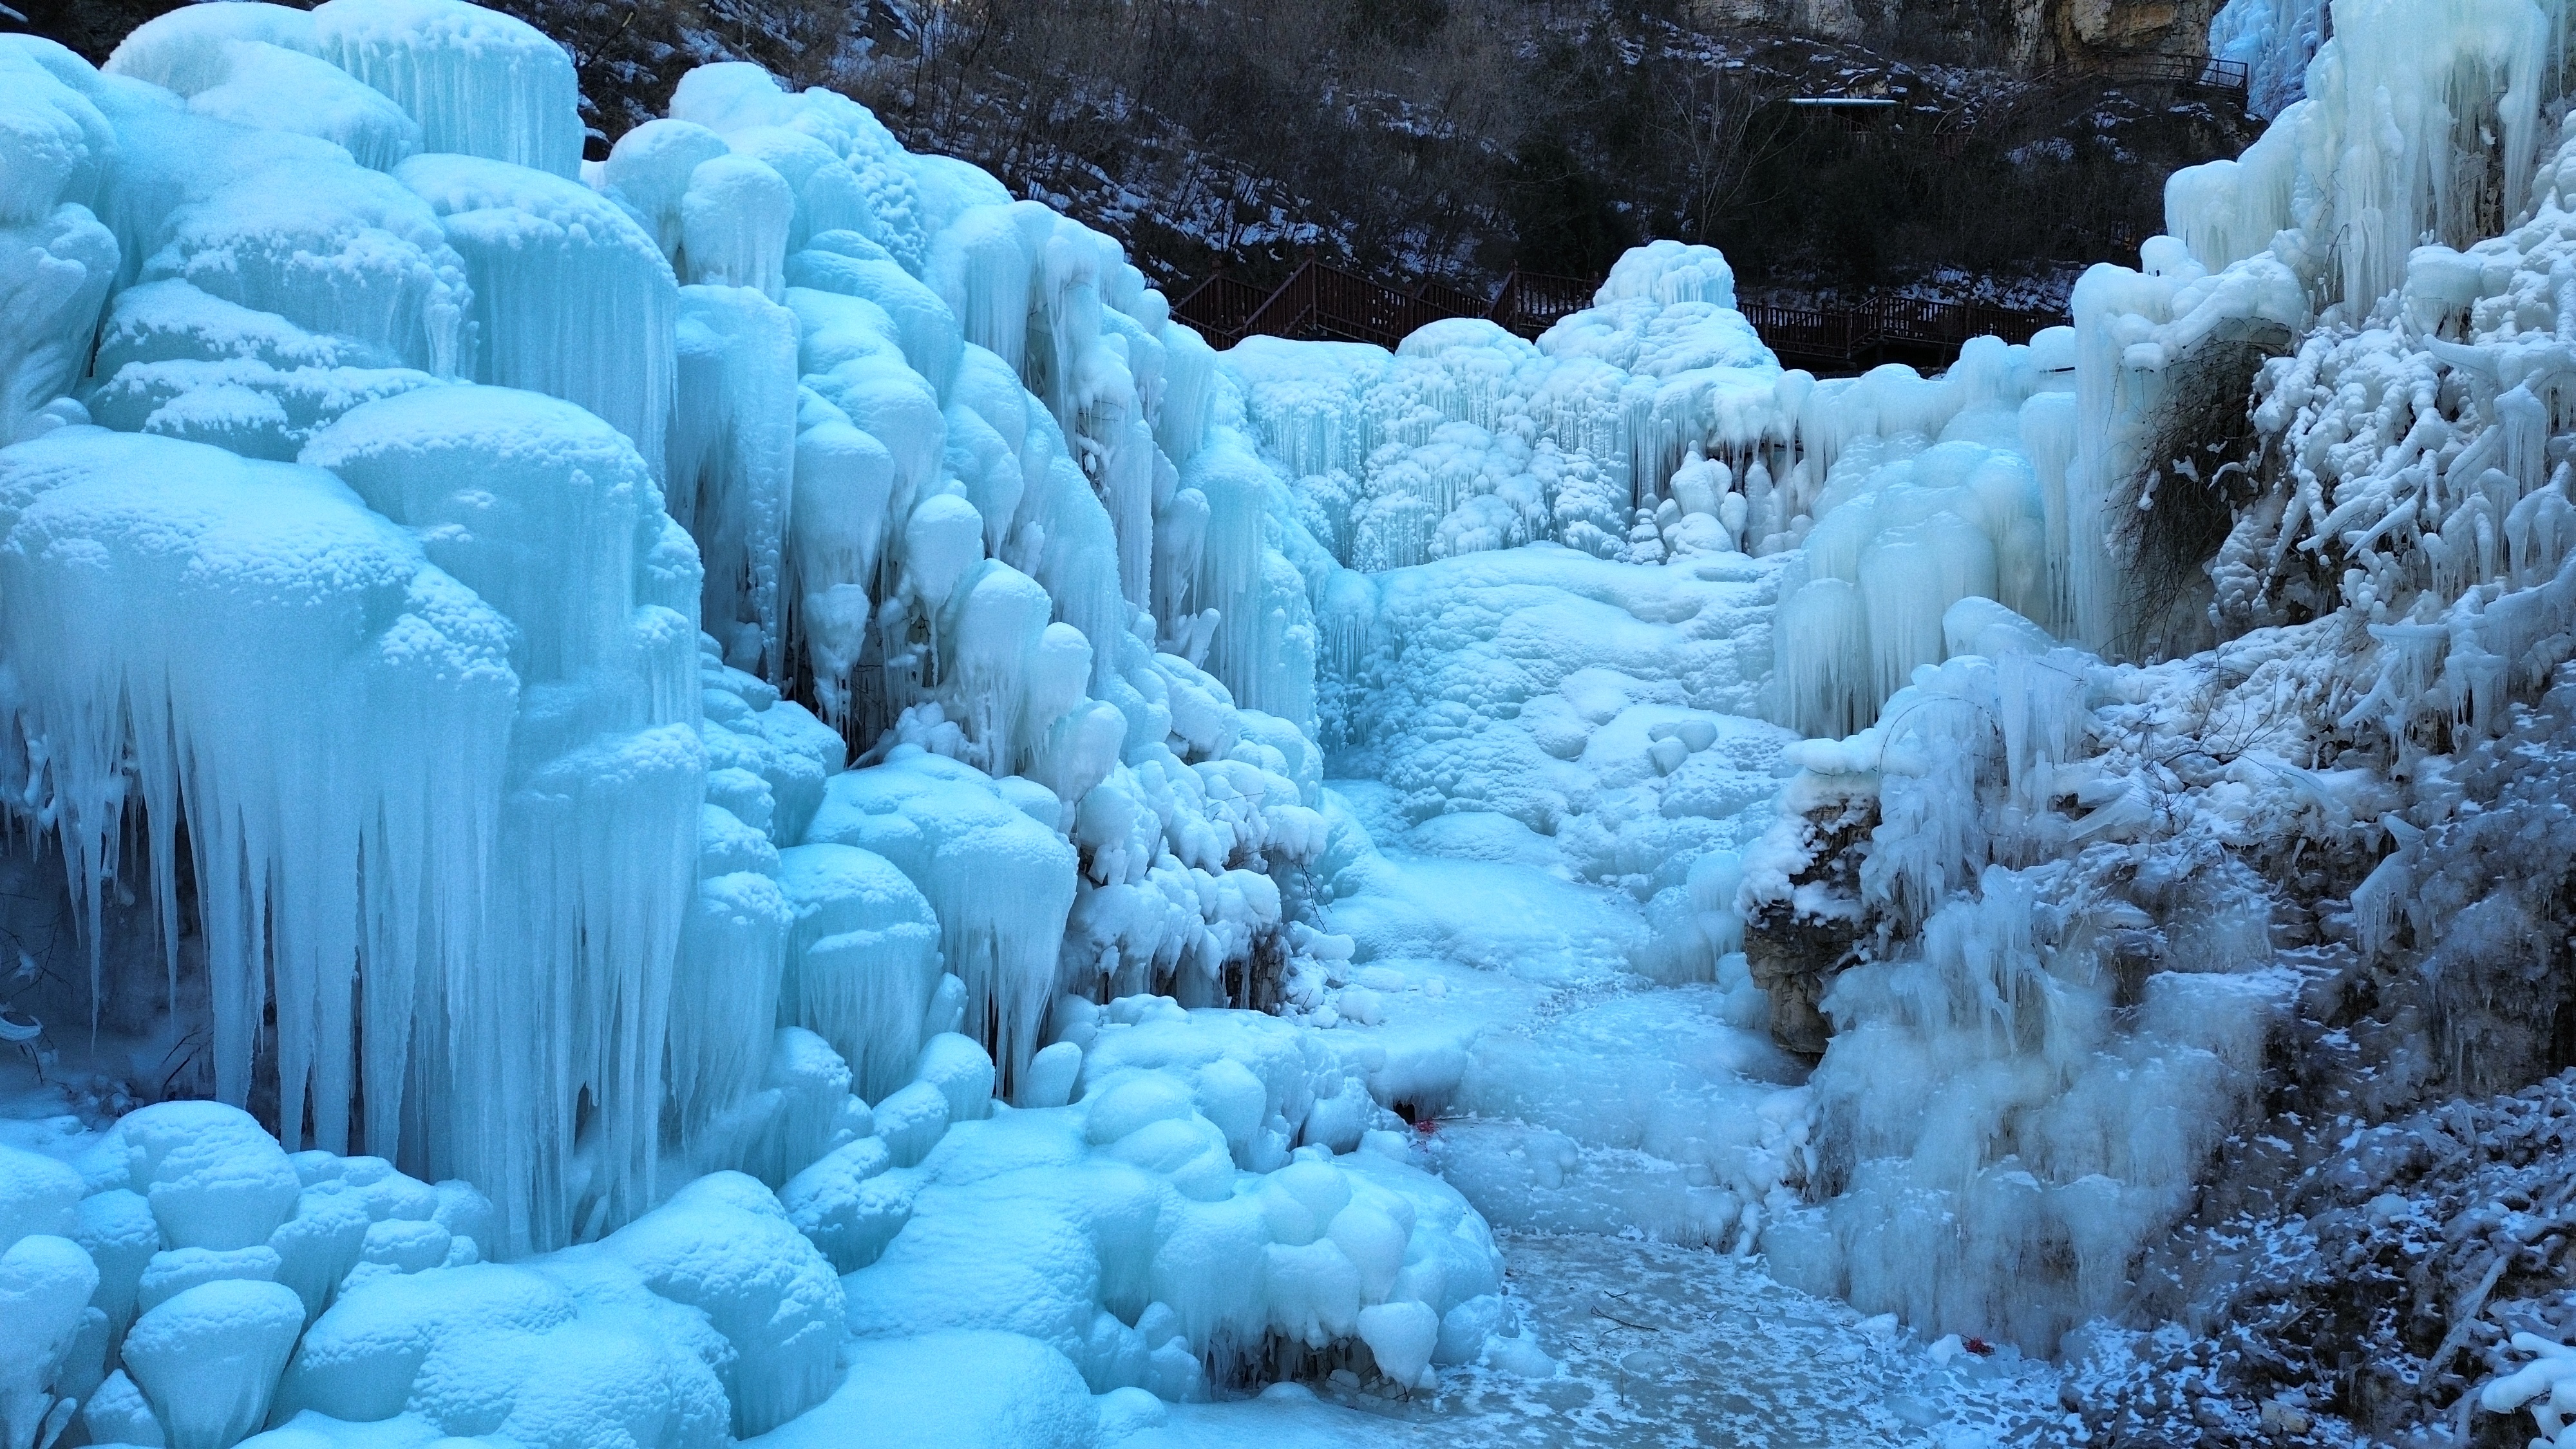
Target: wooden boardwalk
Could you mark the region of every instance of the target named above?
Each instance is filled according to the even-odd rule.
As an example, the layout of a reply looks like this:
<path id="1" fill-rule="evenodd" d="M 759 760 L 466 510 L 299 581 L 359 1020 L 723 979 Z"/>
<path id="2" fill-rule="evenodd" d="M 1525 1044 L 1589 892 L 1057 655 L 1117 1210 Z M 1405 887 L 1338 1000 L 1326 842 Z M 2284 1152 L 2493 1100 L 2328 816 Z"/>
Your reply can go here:
<path id="1" fill-rule="evenodd" d="M 1483 317 L 1522 337 L 1535 338 L 1562 317 L 1589 306 L 1599 283 L 1515 270 L 1490 302 L 1434 282 L 1403 290 L 1311 259 L 1270 292 L 1222 273 L 1209 279 L 1174 304 L 1172 314 L 1222 349 L 1253 335 L 1371 343 L 1392 350 L 1410 333 L 1440 319 Z M 1890 361 L 1934 370 L 1953 361 L 1968 338 L 1992 334 L 2018 344 L 2063 318 L 1982 305 L 1875 296 L 1864 302 L 1814 308 L 1747 302 L 1740 309 L 1783 364 L 1828 375 L 1858 372 Z"/>
<path id="2" fill-rule="evenodd" d="M 1172 307 L 1173 316 L 1193 327 L 1220 349 L 1253 335 L 1372 343 L 1392 350 L 1410 333 L 1435 321 L 1466 317 L 1490 319 L 1514 334 L 1533 339 L 1561 317 L 1591 304 L 1598 282 L 1513 271 L 1491 302 L 1436 282 L 1423 282 L 1408 292 L 1310 258 L 1274 290 L 1268 292 L 1223 273 L 1206 280 Z"/>

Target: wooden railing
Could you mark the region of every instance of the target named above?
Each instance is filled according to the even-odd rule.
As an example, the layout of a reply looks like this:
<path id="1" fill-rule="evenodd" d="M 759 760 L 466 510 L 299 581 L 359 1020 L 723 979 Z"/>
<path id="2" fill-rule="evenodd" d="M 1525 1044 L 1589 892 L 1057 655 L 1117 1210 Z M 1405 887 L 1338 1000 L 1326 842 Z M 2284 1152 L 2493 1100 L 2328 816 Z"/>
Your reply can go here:
<path id="1" fill-rule="evenodd" d="M 1407 292 L 1311 259 L 1269 294 L 1223 273 L 1206 280 L 1173 306 L 1171 315 L 1198 330 L 1220 349 L 1252 335 L 1367 342 L 1392 349 L 1406 336 L 1431 322 L 1460 317 L 1486 318 L 1521 336 L 1534 338 L 1561 317 L 1590 305 L 1598 282 L 1514 271 L 1491 303 L 1439 282 L 1425 282 Z"/>
<path id="2" fill-rule="evenodd" d="M 1221 273 L 1206 280 L 1173 307 L 1173 315 L 1198 330 L 1217 346 L 1229 346 L 1244 335 L 1245 324 L 1261 310 L 1270 295 L 1254 285 Z"/>
<path id="3" fill-rule="evenodd" d="M 1511 332 L 1534 339 L 1563 317 L 1591 306 L 1600 283 L 1516 270 L 1507 277 L 1487 315 Z"/>
<path id="4" fill-rule="evenodd" d="M 2151 55 L 2119 55 L 2053 67 L 2033 79 L 2042 90 L 2060 90 L 2087 85 L 2154 83 L 2232 94 L 2241 101 L 2250 89 L 2250 66 L 2245 62 L 2199 57 Z"/>
<path id="5" fill-rule="evenodd" d="M 1822 307 L 1799 307 L 1760 302 L 1741 303 L 1740 309 L 1784 365 L 1824 372 L 1849 372 L 1888 362 L 1937 367 L 1955 359 L 1966 340 L 1991 334 L 2013 343 L 2027 343 L 2040 329 L 2064 321 L 2059 317 L 1980 304 L 1881 296 L 1862 303 Z"/>
<path id="6" fill-rule="evenodd" d="M 1370 343 L 1393 350 L 1408 334 L 1434 321 L 1481 316 L 1520 336 L 1534 338 L 1563 317 L 1590 306 L 1597 282 L 1518 271 L 1509 274 L 1491 304 L 1440 283 L 1424 283 L 1407 292 L 1311 259 L 1269 294 L 1223 273 L 1206 281 L 1175 303 L 1171 314 L 1223 349 L 1254 335 Z M 1855 371 L 1890 361 L 1933 367 L 1950 363 L 1969 338 L 1992 334 L 2018 344 L 2063 318 L 1978 304 L 1879 295 L 1861 303 L 1807 308 L 1748 301 L 1740 309 L 1784 365 L 1828 373 Z"/>

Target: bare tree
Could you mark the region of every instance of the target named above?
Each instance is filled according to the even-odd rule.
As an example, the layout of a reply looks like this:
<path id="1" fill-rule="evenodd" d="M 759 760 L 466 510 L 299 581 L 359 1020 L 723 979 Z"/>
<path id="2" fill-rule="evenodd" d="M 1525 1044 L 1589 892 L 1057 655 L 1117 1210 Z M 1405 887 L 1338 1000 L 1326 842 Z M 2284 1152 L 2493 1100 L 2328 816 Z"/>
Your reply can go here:
<path id="1" fill-rule="evenodd" d="M 1669 64 L 1659 68 L 1653 82 L 1652 135 L 1675 167 L 1678 236 L 1687 241 L 1709 241 L 1725 218 L 1764 208 L 1781 199 L 1776 182 L 1764 189 L 1758 181 L 1789 147 L 1794 122 L 1777 79 L 1741 62 L 1706 65 Z"/>

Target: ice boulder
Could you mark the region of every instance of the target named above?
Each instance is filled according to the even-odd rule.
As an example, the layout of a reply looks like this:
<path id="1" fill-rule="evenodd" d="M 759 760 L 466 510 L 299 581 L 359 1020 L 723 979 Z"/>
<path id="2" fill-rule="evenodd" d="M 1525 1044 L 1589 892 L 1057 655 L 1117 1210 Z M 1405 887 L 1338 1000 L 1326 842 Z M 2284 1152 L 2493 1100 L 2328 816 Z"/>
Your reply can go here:
<path id="1" fill-rule="evenodd" d="M 782 267 L 796 208 L 796 196 L 776 170 L 754 157 L 729 153 L 705 161 L 695 168 L 681 202 L 681 263 L 687 283 L 751 288 L 776 301 L 784 291 Z"/>
<path id="2" fill-rule="evenodd" d="M 98 1269 L 101 1281 L 93 1302 L 107 1314 L 112 1330 L 120 1335 L 136 1314 L 142 1274 L 163 1243 L 159 1225 L 147 1200 L 130 1190 L 116 1187 L 82 1199 L 76 1210 L 76 1223 L 68 1235 L 84 1249 Z"/>
<path id="3" fill-rule="evenodd" d="M 202 1283 L 179 1294 L 139 1318 L 123 1343 L 123 1361 L 170 1435 L 170 1449 L 229 1449 L 264 1423 L 277 1384 L 304 1326 L 304 1304 L 293 1290 L 273 1282 L 232 1279 Z"/>
<path id="4" fill-rule="evenodd" d="M 84 207 L 67 203 L 23 223 L 0 226 L 0 302 L 13 324 L 0 338 L 0 444 L 47 426 L 41 410 L 68 391 L 79 376 L 90 338 L 118 268 L 119 249 L 113 234 Z M 0 68 L 0 85 L 16 81 Z"/>
<path id="5" fill-rule="evenodd" d="M 897 1166 L 910 1167 L 920 1162 L 947 1131 L 950 1110 L 947 1095 L 931 1082 L 915 1081 L 875 1104 L 874 1115 L 877 1132 Z"/>
<path id="6" fill-rule="evenodd" d="M 81 1173 L 57 1159 L 0 1144 L 0 1252 L 25 1235 L 40 1233 L 64 1236 L 72 1235 L 76 1206 L 85 1194 Z"/>
<path id="7" fill-rule="evenodd" d="M 284 1149 L 246 1111 L 214 1102 L 183 1101 L 150 1105 L 122 1119 L 119 1125 L 131 1156 L 133 1182 L 148 1201 L 165 1238 L 172 1247 L 223 1250 L 260 1246 L 294 1213 L 302 1187 Z"/>
<path id="8" fill-rule="evenodd" d="M 22 1237 L 0 1257 L 0 1433 L 11 1446 L 34 1442 L 41 1424 L 54 1409 L 56 1379 L 89 1312 L 88 1303 L 99 1282 L 98 1271 L 78 1245 L 64 1237 L 39 1232 Z"/>
<path id="9" fill-rule="evenodd" d="M 682 238 L 681 205 L 697 166 L 730 153 L 724 138 L 687 120 L 653 119 L 631 129 L 618 139 L 598 174 L 602 189 L 633 208 L 651 230 L 666 259 L 675 258 Z"/>
<path id="10" fill-rule="evenodd" d="M 422 149 L 422 127 L 382 93 L 327 62 L 297 50 L 259 40 L 226 41 L 220 49 L 221 80 L 190 97 L 190 110 L 258 129 L 305 134 L 343 146 L 361 166 L 385 171 Z"/>
<path id="11" fill-rule="evenodd" d="M 798 1233 L 776 1198 L 756 1181 L 738 1173 L 716 1173 L 692 1182 L 665 1204 L 598 1244 L 597 1252 L 626 1266 L 657 1296 L 699 1310 L 733 1348 L 735 1357 L 725 1374 L 737 1438 L 763 1434 L 819 1403 L 831 1390 L 839 1348 L 843 1300 L 841 1284 L 815 1246 Z"/>
<path id="12" fill-rule="evenodd" d="M 189 5 L 153 18 L 128 33 L 102 67 L 105 73 L 133 77 L 188 98 L 225 82 L 231 67 L 228 47 L 239 42 L 266 44 L 310 54 L 315 50 L 311 13 L 288 6 L 240 0 L 236 3 Z"/>
<path id="13" fill-rule="evenodd" d="M 1416 1300 L 1377 1304 L 1360 1310 L 1356 1320 L 1359 1337 L 1369 1346 L 1381 1372 L 1401 1383 L 1419 1386 L 1427 1375 L 1440 1328 L 1440 1318 L 1430 1307 Z"/>
<path id="14" fill-rule="evenodd" d="M 816 1410 L 758 1439 L 745 1449 L 836 1449 L 855 1444 L 940 1446 L 944 1449 L 1089 1449 L 1099 1428 L 1093 1400 L 1080 1372 L 1064 1354 L 1032 1339 L 1004 1332 L 951 1330 L 911 1338 L 867 1340 L 853 1346 L 848 1374 L 838 1390 Z"/>
<path id="15" fill-rule="evenodd" d="M 885 1177 L 894 1162 L 885 1141 L 873 1135 L 841 1146 L 798 1173 L 781 1192 L 780 1200 L 796 1229 L 831 1261 L 834 1271 L 846 1274 L 873 1262 L 909 1216 L 915 1176 Z"/>
<path id="16" fill-rule="evenodd" d="M 829 1040 L 851 1067 L 854 1090 L 873 1103 L 907 1083 L 919 1051 L 921 1023 L 941 976 L 938 921 L 919 889 L 885 857 L 849 845 L 824 843 L 788 847 L 780 853 L 778 883 L 792 916 L 779 997 L 782 1017 Z"/>
<path id="17" fill-rule="evenodd" d="M 0 312 L 12 323 L 0 336 L 0 443 L 48 425 L 39 410 L 66 391 L 80 375 L 100 306 L 117 277 L 121 250 L 118 239 L 91 209 L 115 160 L 117 138 L 97 106 L 53 69 L 94 81 L 83 62 L 49 42 L 20 40 L 0 52 Z"/>
<path id="18" fill-rule="evenodd" d="M 280 1414 L 311 1410 L 347 1422 L 376 1422 L 410 1410 L 440 1427 L 475 1423 L 496 1398 L 505 1400 L 514 1381 L 466 1371 L 486 1343 L 525 1349 L 576 1319 L 577 1307 L 569 1291 L 555 1278 L 525 1266 L 480 1265 L 427 1274 L 380 1277 L 342 1295 L 305 1334 L 280 1389 Z"/>
<path id="19" fill-rule="evenodd" d="M 942 1033 L 924 1044 L 915 1069 L 915 1080 L 934 1086 L 947 1101 L 949 1122 L 979 1120 L 992 1114 L 995 1069 L 991 1057 L 971 1039 L 956 1033 Z"/>
<path id="20" fill-rule="evenodd" d="M 276 1280 L 294 1289 L 304 1301 L 309 1320 L 320 1315 L 337 1287 L 359 1260 L 373 1220 L 367 1199 L 360 1191 L 338 1182 L 320 1182 L 306 1188 L 299 1198 L 294 1216 L 272 1233 L 268 1245 L 278 1256 Z"/>
<path id="21" fill-rule="evenodd" d="M 248 1247 L 221 1251 L 199 1247 L 177 1248 L 153 1255 L 138 1281 L 136 1309 L 147 1317 L 157 1306 L 203 1283 L 234 1280 L 256 1282 L 275 1282 L 280 1266 L 280 1256 L 265 1244 Z"/>
<path id="22" fill-rule="evenodd" d="M 168 1441 L 144 1394 L 121 1368 L 109 1374 L 81 1407 L 82 1420 L 93 1444 L 129 1444 L 161 1449 Z"/>

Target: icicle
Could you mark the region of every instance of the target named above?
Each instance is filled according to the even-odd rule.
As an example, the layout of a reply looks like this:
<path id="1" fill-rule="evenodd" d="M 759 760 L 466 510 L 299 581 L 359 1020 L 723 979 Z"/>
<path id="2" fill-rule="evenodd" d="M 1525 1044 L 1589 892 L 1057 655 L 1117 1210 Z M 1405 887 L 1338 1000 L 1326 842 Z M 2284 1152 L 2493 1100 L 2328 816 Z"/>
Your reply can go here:
<path id="1" fill-rule="evenodd" d="M 455 155 L 418 155 L 397 168 L 396 179 L 432 204 L 451 243 L 464 258 L 472 289 L 472 324 L 479 338 L 473 374 L 478 381 L 541 392 L 578 404 L 617 427 L 642 454 L 653 477 L 660 479 L 675 375 L 676 282 L 659 249 L 624 209 L 578 184 L 505 164 Z M 330 0 L 335 6 L 374 0 Z"/>
<path id="2" fill-rule="evenodd" d="M 1847 735 L 1867 724 L 1876 696 L 1872 681 L 1868 613 L 1859 589 L 1845 579 L 1826 577 L 1807 581 L 1784 594 L 1775 614 L 1773 675 L 1777 701 L 1775 719 L 1805 736 L 1832 739 Z"/>
<path id="3" fill-rule="evenodd" d="M 827 785 L 827 802 L 807 832 L 810 843 L 852 845 L 886 856 L 919 888 L 939 920 L 943 961 L 966 984 L 968 1032 L 988 1044 L 1006 1093 L 1037 1048 L 1039 1022 L 1056 989 L 1056 968 L 1075 885 L 1075 854 L 1066 841 L 1005 801 L 990 779 L 970 767 L 905 745 L 894 748 L 883 766 L 837 775 Z"/>
<path id="4" fill-rule="evenodd" d="M 939 923 L 920 891 L 883 857 L 854 847 L 827 843 L 792 847 L 782 853 L 778 884 L 794 914 L 785 949 L 786 977 L 779 993 L 780 1021 L 817 1032 L 851 1065 L 854 1090 L 867 1101 L 880 1101 L 910 1080 L 925 1013 L 942 972 Z"/>
<path id="5" fill-rule="evenodd" d="M 186 818 L 215 1001 L 214 1056 L 219 1096 L 238 1104 L 246 1097 L 270 979 L 276 981 L 280 1130 L 291 1145 L 312 1134 L 328 1150 L 349 1149 L 348 1111 L 360 1071 L 367 1086 L 369 1144 L 391 1151 L 404 1093 L 410 1004 L 471 968 L 515 682 L 506 664 L 508 627 L 328 475 L 307 467 L 245 461 L 200 445 L 72 427 L 0 454 L 8 544 L 0 556 L 20 733 L 47 742 L 46 785 L 94 952 L 104 883 L 115 875 L 124 804 L 122 761 L 131 751 L 168 923 L 173 832 Z M 356 1060 L 354 987 L 362 977 L 369 1016 L 364 1063 Z"/>
<path id="6" fill-rule="evenodd" d="M 577 174 L 583 138 L 577 79 L 571 57 L 560 44 L 520 20 L 457 0 L 329 0 L 312 11 L 312 38 L 315 52 L 392 99 L 421 123 L 424 151 L 483 157 L 570 178 Z"/>
<path id="7" fill-rule="evenodd" d="M 794 315 L 743 287 L 688 287 L 680 292 L 676 402 L 670 422 L 666 496 L 670 513 L 696 540 L 706 573 L 701 610 L 702 628 L 726 638 L 743 623 L 757 627 L 761 656 L 744 667 L 777 680 L 787 673 L 783 574 L 793 488 L 801 459 L 811 455 L 821 467 L 820 444 L 810 449 L 798 433 L 797 330 Z M 873 517 L 852 523 L 882 523 L 882 491 Z"/>

